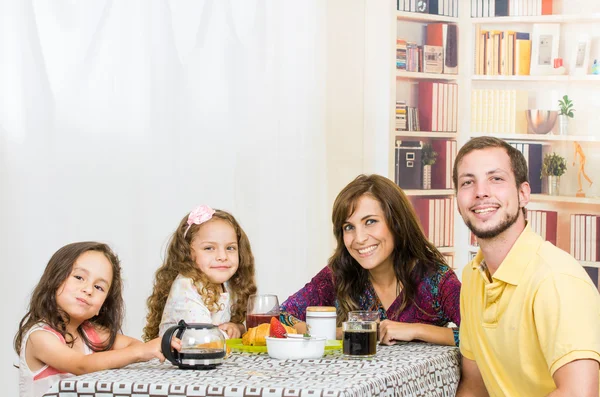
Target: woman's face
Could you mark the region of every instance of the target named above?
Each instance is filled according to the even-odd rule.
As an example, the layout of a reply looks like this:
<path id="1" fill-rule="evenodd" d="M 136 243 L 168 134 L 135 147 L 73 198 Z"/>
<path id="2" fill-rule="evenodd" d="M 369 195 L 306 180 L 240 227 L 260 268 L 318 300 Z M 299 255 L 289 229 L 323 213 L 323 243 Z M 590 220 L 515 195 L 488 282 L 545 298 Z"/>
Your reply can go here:
<path id="1" fill-rule="evenodd" d="M 394 250 L 394 238 L 386 222 L 383 211 L 379 202 L 370 195 L 364 195 L 359 198 L 354 212 L 346 220 L 342 226 L 343 238 L 345 246 L 352 257 L 365 269 L 370 271 L 381 266 L 388 266 L 393 267 L 392 255 Z"/>

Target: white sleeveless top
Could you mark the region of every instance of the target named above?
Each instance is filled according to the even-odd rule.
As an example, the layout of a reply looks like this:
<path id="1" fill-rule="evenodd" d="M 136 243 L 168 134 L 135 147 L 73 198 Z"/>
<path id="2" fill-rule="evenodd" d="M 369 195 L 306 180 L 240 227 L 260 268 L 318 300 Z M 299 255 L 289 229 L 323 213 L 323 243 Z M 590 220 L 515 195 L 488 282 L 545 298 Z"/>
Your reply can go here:
<path id="1" fill-rule="evenodd" d="M 40 397 L 47 392 L 49 388 L 63 379 L 74 376 L 73 374 L 60 371 L 50 366 L 46 365 L 36 371 L 31 371 L 27 365 L 26 356 L 26 349 L 28 338 L 33 332 L 40 331 L 48 332 L 56 336 L 61 342 L 66 344 L 65 340 L 59 332 L 44 323 L 38 323 L 29 329 L 24 336 L 22 341 L 19 362 L 19 397 Z M 93 343 L 100 343 L 99 337 L 91 324 L 87 323 L 83 325 L 85 334 Z M 84 344 L 84 352 L 86 355 L 94 353 L 88 346 Z"/>
<path id="2" fill-rule="evenodd" d="M 202 297 L 198 292 L 191 278 L 185 277 L 179 274 L 173 282 L 171 286 L 168 298 L 164 308 L 159 330 L 159 336 L 163 335 L 169 327 L 177 325 L 179 321 L 183 319 L 188 323 L 205 323 L 212 324 L 217 326 L 230 321 L 232 301 L 231 294 L 227 292 L 221 293 L 218 302 L 220 309 L 215 312 L 211 312 L 204 303 Z M 228 289 L 228 283 L 225 283 L 225 288 Z M 222 331 L 225 337 L 228 338 L 226 333 Z"/>

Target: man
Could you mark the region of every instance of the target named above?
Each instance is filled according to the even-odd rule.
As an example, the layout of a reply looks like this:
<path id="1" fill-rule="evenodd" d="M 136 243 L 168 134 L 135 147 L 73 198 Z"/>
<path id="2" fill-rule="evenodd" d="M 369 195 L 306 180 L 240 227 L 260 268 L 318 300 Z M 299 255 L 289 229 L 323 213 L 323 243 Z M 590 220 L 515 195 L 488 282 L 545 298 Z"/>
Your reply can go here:
<path id="1" fill-rule="evenodd" d="M 469 141 L 460 149 L 454 165 L 453 180 L 456 189 L 458 210 L 467 226 L 478 239 L 480 250 L 472 262 L 464 268 L 460 304 L 461 313 L 460 348 L 462 355 L 462 374 L 457 396 L 599 396 L 600 344 L 600 295 L 583 268 L 573 257 L 545 241 L 531 230 L 525 219 L 525 208 L 530 198 L 530 188 L 527 178 L 527 165 L 521 153 L 502 140 L 491 137 L 479 137 Z"/>

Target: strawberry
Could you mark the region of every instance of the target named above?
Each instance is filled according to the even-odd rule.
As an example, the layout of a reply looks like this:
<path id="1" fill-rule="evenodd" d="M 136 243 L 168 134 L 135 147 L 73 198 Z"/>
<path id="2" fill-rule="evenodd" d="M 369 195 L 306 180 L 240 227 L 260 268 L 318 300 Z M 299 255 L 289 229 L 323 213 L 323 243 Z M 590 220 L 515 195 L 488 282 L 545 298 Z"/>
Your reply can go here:
<path id="1" fill-rule="evenodd" d="M 281 338 L 285 338 L 286 336 L 286 331 L 284 327 L 280 321 L 276 318 L 272 316 L 270 323 L 269 336 L 272 337 Z"/>

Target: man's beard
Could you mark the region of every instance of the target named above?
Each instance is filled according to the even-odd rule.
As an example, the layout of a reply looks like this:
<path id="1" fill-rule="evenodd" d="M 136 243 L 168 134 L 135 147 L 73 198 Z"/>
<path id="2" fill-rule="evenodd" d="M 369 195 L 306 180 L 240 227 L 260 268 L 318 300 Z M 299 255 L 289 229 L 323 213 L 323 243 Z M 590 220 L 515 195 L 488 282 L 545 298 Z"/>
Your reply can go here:
<path id="1" fill-rule="evenodd" d="M 489 230 L 479 230 L 475 228 L 469 219 L 465 219 L 465 224 L 478 239 L 492 239 L 498 236 L 505 231 L 518 221 L 519 213 L 521 210 L 519 201 L 519 205 L 516 211 L 513 215 L 507 214 L 503 221 L 498 225 L 494 228 Z"/>

